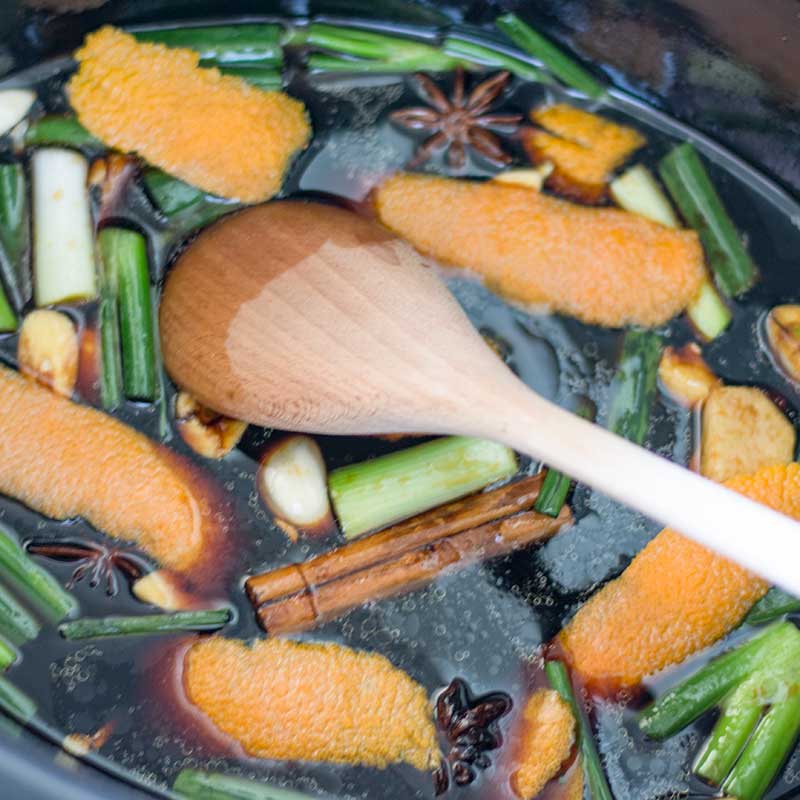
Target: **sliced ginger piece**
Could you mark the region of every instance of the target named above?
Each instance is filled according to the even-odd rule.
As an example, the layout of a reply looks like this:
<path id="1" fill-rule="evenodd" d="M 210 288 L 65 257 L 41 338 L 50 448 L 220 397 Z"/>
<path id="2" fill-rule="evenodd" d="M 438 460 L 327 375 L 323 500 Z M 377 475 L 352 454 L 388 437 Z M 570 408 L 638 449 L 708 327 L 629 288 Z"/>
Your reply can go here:
<path id="1" fill-rule="evenodd" d="M 0 366 L 0 479 L 0 492 L 18 500 L 50 518 L 65 519 L 80 516 L 108 535 L 134 542 L 165 566 L 181 571 L 192 571 L 212 562 L 218 568 L 220 533 L 203 480 L 180 458 L 123 423 L 92 408 L 76 404 L 9 369 Z"/>
<path id="2" fill-rule="evenodd" d="M 737 475 L 753 473 L 762 467 L 791 461 L 794 457 L 796 442 L 795 428 L 777 406 L 760 389 L 741 386 L 719 386 L 711 391 L 703 406 L 702 416 L 701 461 L 701 473 L 715 481 L 724 481 Z"/>
<path id="3" fill-rule="evenodd" d="M 523 135 L 523 145 L 533 163 L 551 162 L 554 168 L 546 183 L 557 192 L 587 203 L 597 203 L 605 197 L 613 171 L 627 160 L 630 155 L 646 143 L 645 138 L 637 131 L 567 104 L 555 104 L 534 109 L 529 116 L 540 127 L 526 130 Z"/>
<path id="4" fill-rule="evenodd" d="M 332 643 L 303 643 L 273 638 L 257 641 L 250 647 L 237 640 L 213 637 L 195 643 L 186 656 L 184 682 L 188 698 L 221 730 L 241 744 L 248 754 L 262 758 L 355 764 L 381 768 L 404 761 L 422 771 L 437 766 L 441 759 L 426 690 L 381 655 L 359 651 Z"/>
<path id="5" fill-rule="evenodd" d="M 695 231 L 672 230 L 634 214 L 612 208 L 587 208 L 522 187 L 414 174 L 399 174 L 387 180 L 375 193 L 379 220 L 422 252 L 446 264 L 475 270 L 493 290 L 514 301 L 551 308 L 590 323 L 613 327 L 634 324 L 649 327 L 661 324 L 681 312 L 694 298 L 705 276 L 703 254 Z"/>
<path id="6" fill-rule="evenodd" d="M 293 155 L 307 145 L 311 133 L 304 104 L 279 91 L 266 92 L 253 87 L 240 78 L 222 75 L 217 69 L 200 69 L 198 55 L 194 51 L 141 42 L 120 30 L 107 26 L 89 35 L 76 55 L 80 67 L 68 85 L 69 98 L 82 124 L 108 146 L 124 152 L 136 152 L 152 164 L 214 195 L 247 202 L 262 202 L 277 193 Z"/>
<path id="7" fill-rule="evenodd" d="M 664 529 L 634 559 L 619 578 L 607 584 L 588 601 L 558 636 L 571 665 L 586 682 L 595 686 L 632 686 L 656 671 L 680 662 L 693 653 L 712 644 L 738 624 L 750 608 L 768 590 L 768 584 L 743 568 L 672 530 Z M 791 463 L 763 468 L 751 475 L 737 477 L 725 482 L 726 486 L 800 521 L 800 465 Z"/>
<path id="8" fill-rule="evenodd" d="M 74 324 L 66 314 L 52 310 L 34 310 L 25 317 L 20 330 L 17 348 L 18 363 L 20 371 L 60 394 L 68 397 L 73 393 L 78 376 L 79 346 L 78 337 Z"/>
<path id="9" fill-rule="evenodd" d="M 515 769 L 511 776 L 511 785 L 516 795 L 523 800 L 533 800 L 548 782 L 558 774 L 571 752 L 575 739 L 575 721 L 569 706 L 554 689 L 539 689 L 533 693 L 527 702 L 522 715 L 523 726 L 515 763 Z"/>

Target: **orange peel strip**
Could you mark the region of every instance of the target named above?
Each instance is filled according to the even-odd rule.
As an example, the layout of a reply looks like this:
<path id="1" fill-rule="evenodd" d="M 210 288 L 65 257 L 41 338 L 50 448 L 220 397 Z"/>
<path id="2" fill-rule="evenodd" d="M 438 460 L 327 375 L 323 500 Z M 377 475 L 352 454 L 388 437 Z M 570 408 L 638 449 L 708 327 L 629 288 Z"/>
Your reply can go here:
<path id="1" fill-rule="evenodd" d="M 647 327 L 659 325 L 681 312 L 697 293 L 705 275 L 702 251 L 695 232 L 670 229 L 619 209 L 582 207 L 523 187 L 401 173 L 387 180 L 377 191 L 376 204 L 379 220 L 422 252 L 448 265 L 470 268 L 482 276 L 488 286 L 509 299 L 527 304 L 544 305 L 587 322 L 612 327 L 635 324 Z"/>

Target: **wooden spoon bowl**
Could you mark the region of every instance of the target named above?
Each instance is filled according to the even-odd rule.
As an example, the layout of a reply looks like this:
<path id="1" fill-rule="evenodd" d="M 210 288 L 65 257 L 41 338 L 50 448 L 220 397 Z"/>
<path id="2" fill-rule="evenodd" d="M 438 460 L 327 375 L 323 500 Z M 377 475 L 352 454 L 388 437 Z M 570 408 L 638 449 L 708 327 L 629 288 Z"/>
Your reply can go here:
<path id="1" fill-rule="evenodd" d="M 227 415 L 265 426 L 326 434 L 365 434 L 422 431 L 470 435 L 498 440 L 541 460 L 729 556 L 790 591 L 800 594 L 800 527 L 797 523 L 665 460 L 555 406 L 526 388 L 488 348 L 433 270 L 424 266 L 413 250 L 375 224 L 337 207 L 283 200 L 248 209 L 224 219 L 205 231 L 180 257 L 167 282 L 160 312 L 164 361 L 173 379 L 210 407 Z"/>

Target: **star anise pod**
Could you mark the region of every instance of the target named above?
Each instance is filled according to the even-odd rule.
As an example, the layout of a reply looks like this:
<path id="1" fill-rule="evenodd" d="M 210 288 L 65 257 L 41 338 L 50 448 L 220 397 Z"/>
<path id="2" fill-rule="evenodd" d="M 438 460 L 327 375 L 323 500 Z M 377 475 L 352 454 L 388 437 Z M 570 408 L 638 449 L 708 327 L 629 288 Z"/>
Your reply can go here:
<path id="1" fill-rule="evenodd" d="M 414 75 L 419 93 L 429 105 L 398 110 L 389 115 L 392 121 L 409 131 L 424 131 L 432 134 L 417 149 L 408 167 L 418 166 L 440 151 L 447 150 L 448 163 L 454 169 L 462 169 L 466 164 L 467 147 L 472 149 L 495 166 L 506 166 L 512 159 L 504 150 L 498 137 L 492 130 L 513 133 L 523 118 L 518 114 L 488 113 L 491 106 L 503 91 L 510 79 L 510 73 L 506 71 L 497 73 L 478 84 L 468 95 L 465 91 L 465 78 L 463 69 L 457 68 L 453 90 L 449 99 L 428 74 L 418 73 Z"/>
<path id="2" fill-rule="evenodd" d="M 148 566 L 144 559 L 132 551 L 114 547 L 108 547 L 102 544 L 88 540 L 79 541 L 49 542 L 32 542 L 27 548 L 28 552 L 60 560 L 78 562 L 66 587 L 71 588 L 88 575 L 90 588 L 94 588 L 105 582 L 107 595 L 112 596 L 117 594 L 119 587 L 116 570 L 120 570 L 128 579 L 135 580 L 148 571 Z"/>
<path id="3" fill-rule="evenodd" d="M 496 692 L 475 698 L 471 694 L 465 680 L 456 677 L 440 694 L 436 703 L 436 715 L 438 726 L 446 741 L 449 749 L 445 760 L 434 775 L 435 788 L 437 796 L 449 789 L 450 775 L 456 785 L 463 786 L 472 782 L 476 777 L 476 769 L 487 769 L 491 763 L 486 753 L 501 746 L 503 739 L 497 723 L 500 718 L 509 712 L 512 706 L 512 699 L 506 693 Z"/>

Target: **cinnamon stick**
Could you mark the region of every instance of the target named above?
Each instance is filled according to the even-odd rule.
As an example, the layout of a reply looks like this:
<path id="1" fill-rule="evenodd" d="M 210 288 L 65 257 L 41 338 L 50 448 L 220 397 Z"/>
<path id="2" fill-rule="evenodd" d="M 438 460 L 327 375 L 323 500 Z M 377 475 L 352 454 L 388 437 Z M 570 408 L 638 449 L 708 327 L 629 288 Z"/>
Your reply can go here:
<path id="1" fill-rule="evenodd" d="M 318 585 L 313 585 L 298 592 L 257 606 L 259 623 L 271 635 L 303 631 L 336 618 L 365 602 L 384 599 L 418 589 L 435 578 L 477 562 L 499 556 L 551 536 L 572 519 L 571 510 L 565 505 L 556 519 L 530 510 L 492 521 L 398 554 L 393 558 Z"/>
<path id="2" fill-rule="evenodd" d="M 359 539 L 300 564 L 293 564 L 249 578 L 245 585 L 247 593 L 254 606 L 258 607 L 265 603 L 317 586 L 379 563 L 469 529 L 532 508 L 537 498 L 543 479 L 543 472 L 502 486 L 490 491 L 470 496 L 424 513 L 372 535 Z"/>

